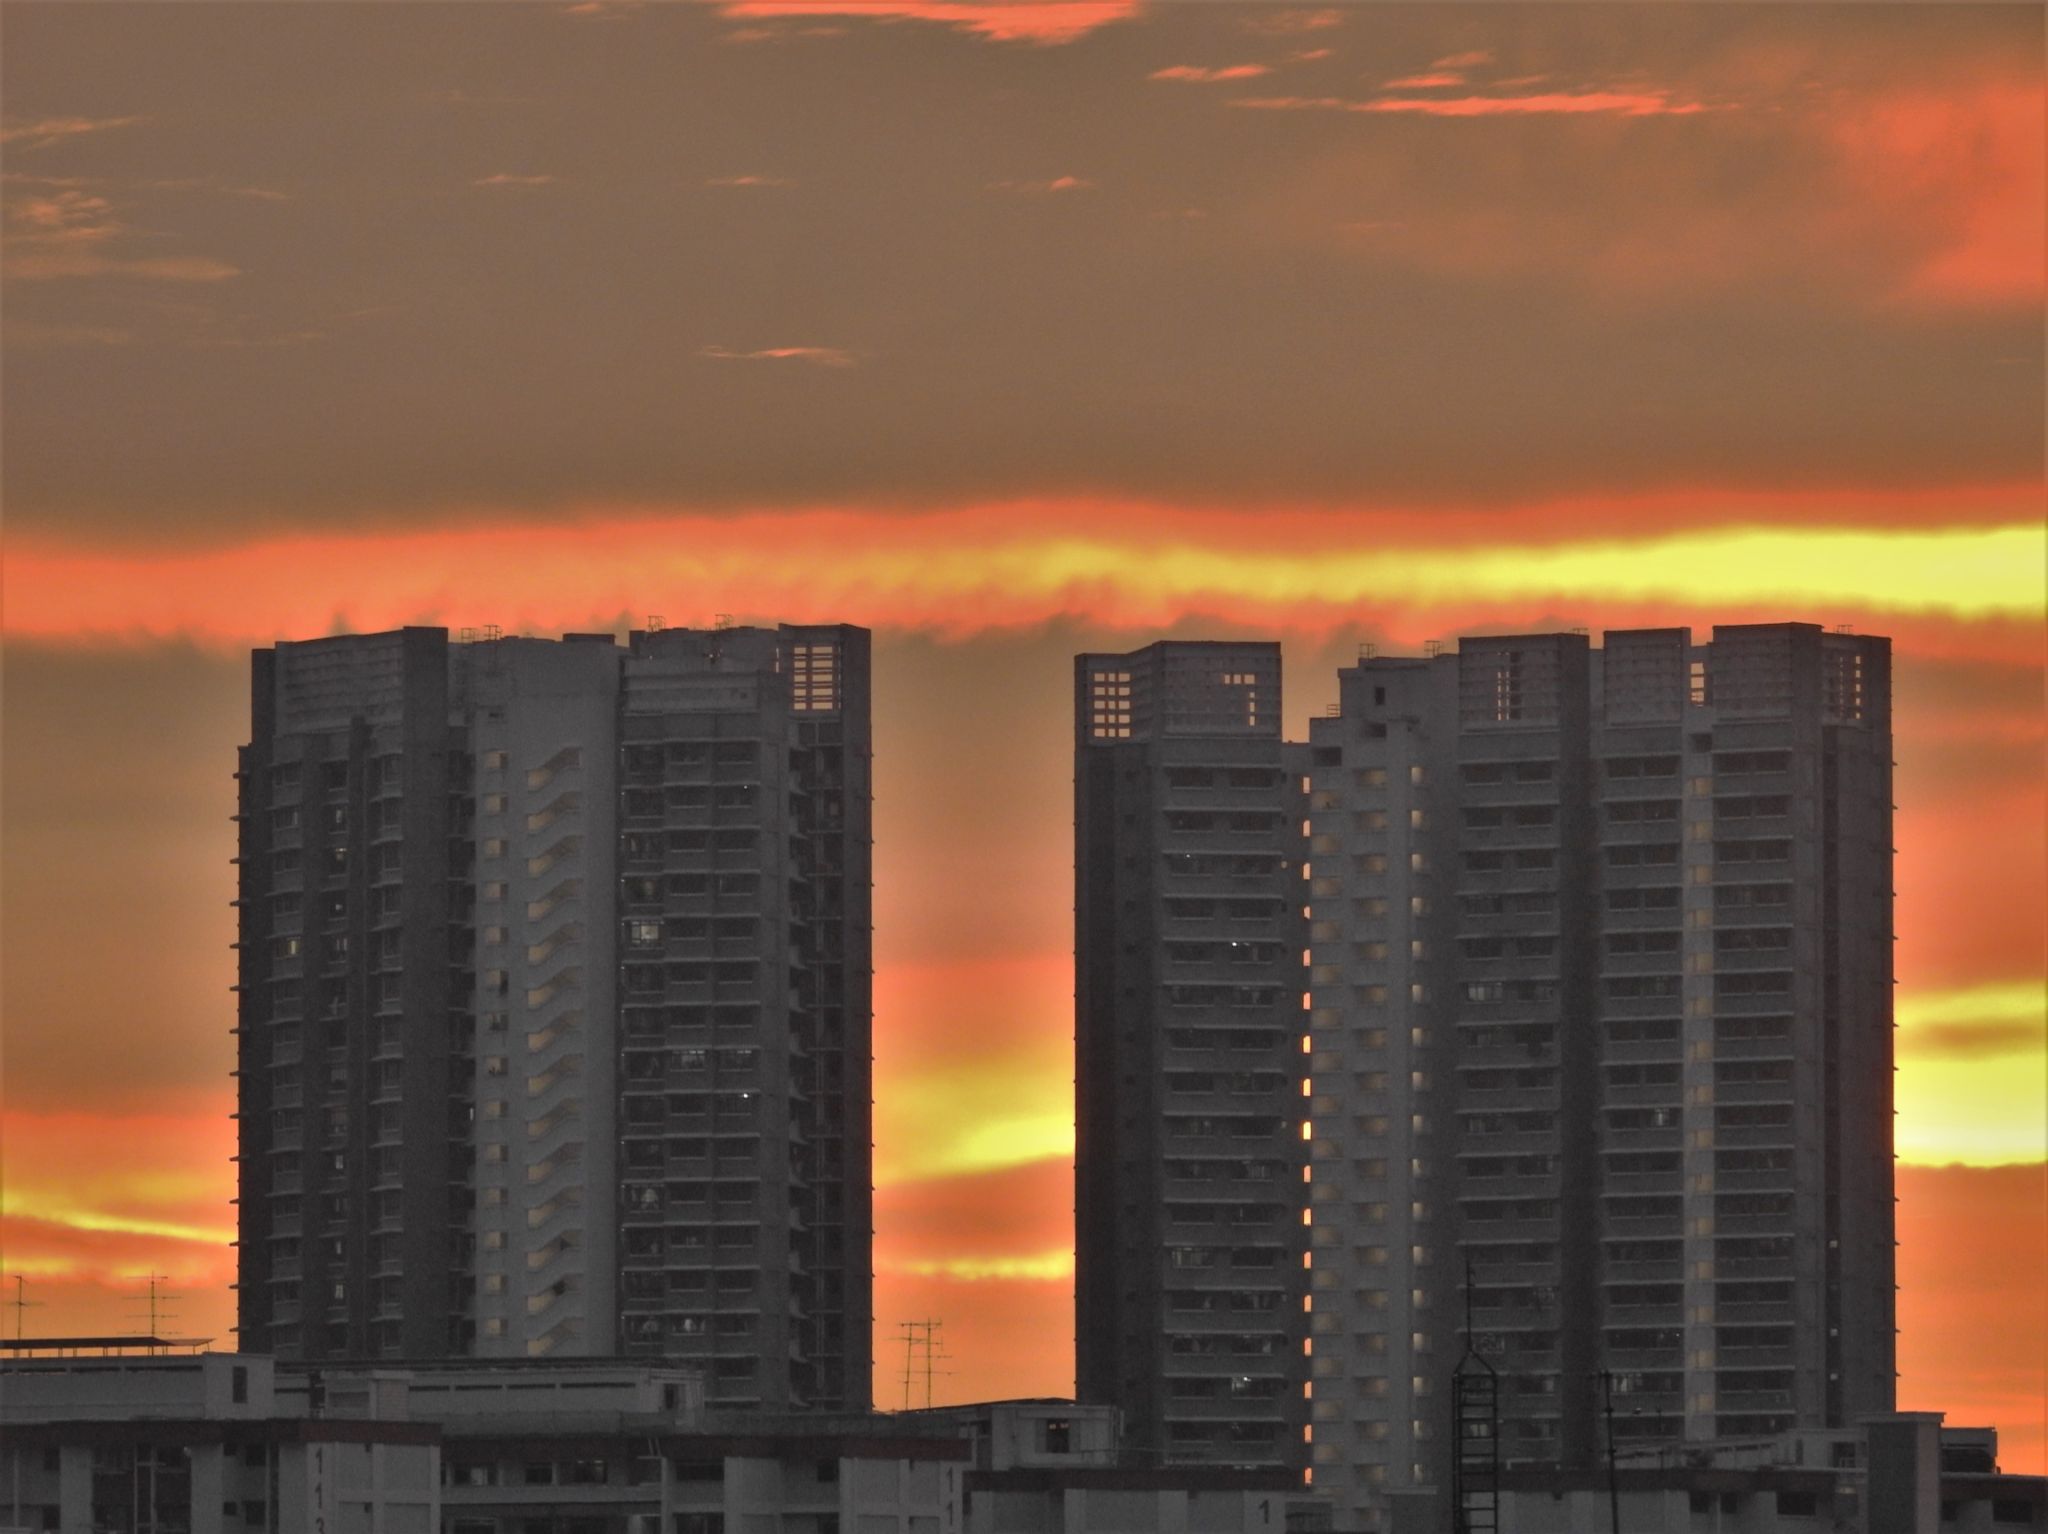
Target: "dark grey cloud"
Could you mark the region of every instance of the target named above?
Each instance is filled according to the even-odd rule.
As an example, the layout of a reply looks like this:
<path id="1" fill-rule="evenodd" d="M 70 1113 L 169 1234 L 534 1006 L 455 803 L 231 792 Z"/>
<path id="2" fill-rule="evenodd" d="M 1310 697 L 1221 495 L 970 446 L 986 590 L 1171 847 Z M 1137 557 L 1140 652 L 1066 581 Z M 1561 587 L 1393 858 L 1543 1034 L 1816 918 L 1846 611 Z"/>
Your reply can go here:
<path id="1" fill-rule="evenodd" d="M 1167 6 L 1052 48 L 910 23 L 780 27 L 775 47 L 729 47 L 730 22 L 708 7 L 645 7 L 596 26 L 553 6 L 108 6 L 15 8 L 4 69 L 11 123 L 35 129 L 34 173 L 88 179 L 126 231 L 122 259 L 175 264 L 16 284 L 8 299 L 6 495 L 16 528 L 84 535 L 413 520 L 424 507 L 548 510 L 573 502 L 939 501 L 1087 489 L 1191 501 L 1518 498 L 1663 485 L 1906 485 L 2013 479 L 2040 471 L 2041 334 L 2025 308 L 1895 302 L 1945 204 L 1860 181 L 1841 140 L 1865 105 L 1915 93 L 1959 99 L 1988 70 L 2039 78 L 2038 19 L 2021 7 L 1391 6 L 1327 15 L 1230 6 Z M 1473 120 L 1232 109 L 1232 84 L 1154 81 L 1163 68 L 1260 63 L 1259 90 L 1349 100 L 1457 56 L 1473 90 L 1658 91 L 1718 107 L 1691 118 Z M 798 348 L 859 358 L 859 367 L 711 366 L 704 359 Z M 790 184 L 753 196 L 719 184 L 754 174 Z"/>

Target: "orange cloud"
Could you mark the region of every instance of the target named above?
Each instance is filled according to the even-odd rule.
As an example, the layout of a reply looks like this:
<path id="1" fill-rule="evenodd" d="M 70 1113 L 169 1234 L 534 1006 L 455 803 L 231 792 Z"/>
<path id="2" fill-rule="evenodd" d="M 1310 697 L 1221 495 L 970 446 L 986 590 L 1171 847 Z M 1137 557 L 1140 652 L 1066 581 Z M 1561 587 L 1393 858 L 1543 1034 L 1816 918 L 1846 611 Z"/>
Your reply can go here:
<path id="1" fill-rule="evenodd" d="M 1791 301 L 1871 309 L 2038 310 L 2043 297 L 2048 191 L 2041 80 L 2001 72 L 1912 91 L 1858 84 L 1802 89 L 1797 70 L 1762 71 L 1711 55 L 1685 80 L 1545 86 L 1528 76 L 1453 94 L 1251 97 L 1232 103 L 1254 109 L 1496 120 L 1518 117 L 1587 125 L 1557 157 L 1532 164 L 1512 133 L 1458 135 L 1455 175 L 1434 143 L 1367 134 L 1278 180 L 1257 211 L 1266 237 L 1326 249 L 1334 232 L 1363 259 L 1471 278 L 1506 280 L 1535 271 L 1581 287 L 1607 305 L 1679 297 L 1690 302 L 1748 287 Z M 1684 132 L 1615 138 L 1590 125 L 1656 119 L 1692 125 Z M 2038 346 L 2013 342 L 2008 365 L 2038 373 Z M 1345 239 L 1347 224 L 1373 223 L 1370 240 Z"/>
<path id="2" fill-rule="evenodd" d="M 809 17 L 833 17 L 885 21 L 912 20 L 943 24 L 957 31 L 997 41 L 1022 41 L 1048 45 L 1070 43 L 1104 26 L 1134 18 L 1140 12 L 1139 0 L 720 0 L 720 14 L 733 19 L 770 20 Z"/>
<path id="3" fill-rule="evenodd" d="M 557 178 L 550 174 L 524 174 L 499 172 L 473 180 L 471 184 L 477 187 L 493 187 L 533 188 L 553 184 Z"/>
<path id="4" fill-rule="evenodd" d="M 34 1112 L 10 1110 L 0 1117 L 6 1172 L 5 1213 L 0 1215 L 0 1243 L 6 1275 L 26 1278 L 25 1297 L 37 1307 L 20 1318 L 30 1335 L 144 1330 L 147 1277 L 163 1277 L 165 1329 L 231 1346 L 234 1214 L 230 1204 L 235 1130 L 226 1093 L 189 1094 L 170 1109 Z"/>
<path id="5" fill-rule="evenodd" d="M 1668 530 L 1643 511 L 1587 504 L 1576 521 L 1552 523 L 1532 507 L 1514 517 L 1447 514 L 1448 527 L 1493 527 L 1488 543 L 1427 537 L 1429 514 L 1279 510 L 1259 516 L 1084 501 L 981 506 L 914 515 L 838 509 L 692 516 L 603 508 L 579 522 L 338 535 L 301 534 L 212 548 L 136 553 L 17 537 L 3 575 L 12 633 L 55 643 L 185 639 L 235 646 L 328 628 L 378 629 L 409 622 L 549 627 L 585 625 L 646 608 L 651 591 L 686 590 L 704 611 L 787 619 L 860 615 L 872 624 L 966 635 L 1077 615 L 1112 628 L 1155 629 L 1196 614 L 1299 634 L 1370 628 L 1401 644 L 1555 612 L 1621 625 L 1707 610 L 1723 621 L 1796 612 L 1885 630 L 1926 652 L 2037 659 L 2044 535 L 2030 506 L 2025 524 L 1944 526 L 1972 496 L 1924 493 L 1915 527 L 1894 513 L 1855 527 L 1748 526 Z M 1563 532 L 1631 520 L 1640 532 L 1564 539 Z M 1726 500 L 1762 518 L 1767 498 Z M 1702 519 L 1718 498 L 1703 495 L 1687 520 Z"/>
<path id="6" fill-rule="evenodd" d="M 1091 180 L 1071 175 L 1063 175 L 1044 180 L 1004 180 L 987 183 L 987 190 L 1027 195 L 1042 195 L 1094 190 L 1096 183 Z"/>
<path id="7" fill-rule="evenodd" d="M 1608 90 L 1496 96 L 1486 95 L 1451 98 L 1377 98 L 1362 100 L 1327 97 L 1293 97 L 1239 98 L 1231 106 L 1262 110 L 1336 111 L 1373 114 L 1414 114 L 1455 118 L 1548 115 L 1582 116 L 1592 114 L 1631 117 L 1696 115 L 1710 110 L 1703 102 L 1674 99 L 1669 92 Z M 1443 84 L 1458 84 L 1456 79 L 1441 77 Z M 1390 88 L 1407 82 L 1390 82 Z"/>
<path id="8" fill-rule="evenodd" d="M 705 345 L 698 355 L 716 360 L 761 361 L 792 361 L 836 369 L 851 368 L 857 364 L 853 353 L 837 348 L 816 346 L 784 346 L 742 351 L 719 345 Z"/>
<path id="9" fill-rule="evenodd" d="M 1342 11 L 1336 8 L 1304 9 L 1287 9 L 1275 8 L 1244 16 L 1239 23 L 1245 30 L 1267 35 L 1295 35 L 1333 29 L 1342 26 L 1344 19 Z"/>
<path id="10" fill-rule="evenodd" d="M 2044 826 L 2040 785 L 2033 780 L 1936 800 L 1903 800 L 1894 827 L 1899 856 L 1896 967 L 1902 986 L 1940 990 L 1986 980 L 2032 978 L 2043 973 L 2042 914 L 2048 907 L 2048 826 Z M 1997 878 L 1985 878 L 1986 861 L 1961 854 L 1962 849 L 1997 849 Z"/>
<path id="11" fill-rule="evenodd" d="M 235 1149 L 232 1094 L 218 1091 L 187 1093 L 172 1110 L 127 1109 L 28 1111 L 13 1107 L 0 1116 L 0 1139 L 5 1139 L 9 1216 L 29 1218 L 83 1232 L 164 1236 L 198 1241 L 227 1240 L 234 1226 L 223 1191 Z"/>
<path id="12" fill-rule="evenodd" d="M 941 1270 L 962 1260 L 987 1264 L 1003 1259 L 1039 1259 L 1049 1253 L 1072 1257 L 1073 1164 L 1070 1158 L 1050 1158 L 985 1173 L 879 1185 L 875 1193 L 876 1267 L 909 1272 Z"/>
<path id="13" fill-rule="evenodd" d="M 148 120 L 139 116 L 93 118 L 72 116 L 47 118 L 0 127 L 0 144 L 18 144 L 21 149 L 40 149 L 69 138 L 138 125 Z"/>
<path id="14" fill-rule="evenodd" d="M 1899 1407 L 1945 1411 L 1949 1424 L 1999 1426 L 2002 1467 L 2009 1472 L 2038 1475 L 2048 1471 L 2048 1308 L 2043 1302 L 2039 1276 L 2048 1270 L 2048 1167 L 2035 1165 L 1991 1168 L 1901 1166 L 1898 1176 Z"/>
<path id="15" fill-rule="evenodd" d="M 955 959 L 918 959 L 891 956 L 874 977 L 874 1007 L 880 1026 L 876 1043 L 878 1069 L 890 1071 L 910 1068 L 914 1063 L 985 1064 L 993 1052 L 1014 1050 L 1018 1036 L 1050 1030 L 1058 1053 L 1066 1053 L 1072 1021 L 1073 967 L 1070 951 L 989 956 Z M 1049 873 L 1062 878 L 1068 873 L 1064 850 Z M 959 1017 L 962 1005 L 974 1008 L 972 1020 Z"/>
<path id="16" fill-rule="evenodd" d="M 1195 83 L 1213 83 L 1262 76 L 1271 72 L 1269 66 L 1249 63 L 1237 65 L 1214 67 L 1190 66 L 1186 65 L 1166 67 L 1152 72 L 1149 79 Z"/>
<path id="17" fill-rule="evenodd" d="M 925 1379 L 920 1363 L 905 1386 L 905 1351 L 900 1328 L 905 1321 L 936 1319 L 943 1324 L 938 1340 L 946 1356 L 933 1372 L 932 1399 L 935 1404 L 1021 1397 L 1072 1397 L 1074 1385 L 1072 1348 L 1073 1296 L 1071 1279 L 969 1279 L 878 1270 L 875 1280 L 875 1335 L 874 1402 L 885 1411 L 925 1404 Z"/>
<path id="18" fill-rule="evenodd" d="M 114 250 L 136 232 L 118 218 L 109 199 L 72 186 L 37 183 L 31 178 L 19 178 L 15 185 L 47 185 L 51 189 L 9 199 L 6 208 L 7 232 L 4 243 L 4 274 L 17 282 L 113 276 L 177 282 L 214 282 L 241 275 L 236 267 L 211 257 L 123 255 Z"/>
<path id="19" fill-rule="evenodd" d="M 909 935 L 901 929 L 885 934 L 875 976 L 875 1066 L 890 1088 L 876 1097 L 876 1184 L 934 1186 L 932 1179 L 1035 1165 L 1072 1154 L 1072 963 L 1070 953 L 929 960 L 899 957 L 885 950 Z M 1036 882 L 1016 892 L 1021 900 L 1041 899 L 1053 892 L 1048 884 Z M 1042 867 L 1019 871 L 1026 878 L 1064 875 Z"/>
<path id="20" fill-rule="evenodd" d="M 240 270 L 226 262 L 206 257 L 114 257 L 87 250 L 37 252 L 8 258 L 5 267 L 6 277 L 19 281 L 41 281 L 79 278 L 118 277 L 181 283 L 212 283 L 240 276 Z"/>
<path id="21" fill-rule="evenodd" d="M 1831 123 L 1837 149 L 1851 178 L 1867 198 L 1865 216 L 1874 229 L 1918 253 L 1899 296 L 1921 304 L 2039 308 L 2048 285 L 2048 112 L 2039 80 L 1991 83 L 1960 92 L 1896 94 L 1844 110 Z"/>

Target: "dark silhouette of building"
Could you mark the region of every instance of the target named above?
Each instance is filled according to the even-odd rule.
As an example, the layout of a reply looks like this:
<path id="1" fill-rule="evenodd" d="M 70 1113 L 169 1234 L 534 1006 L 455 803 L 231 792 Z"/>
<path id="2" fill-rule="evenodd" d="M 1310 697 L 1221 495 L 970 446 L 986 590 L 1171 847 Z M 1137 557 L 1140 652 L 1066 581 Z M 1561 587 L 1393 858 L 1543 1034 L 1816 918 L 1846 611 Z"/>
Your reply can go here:
<path id="1" fill-rule="evenodd" d="M 1128 655 L 1081 655 L 1076 664 L 1077 1379 L 1080 1399 L 1123 1408 L 1128 1451 L 1148 1460 L 1296 1467 L 1304 1462 L 1303 989 L 1301 760 L 1281 739 L 1280 653 L 1274 644 L 1159 643 Z"/>
<path id="2" fill-rule="evenodd" d="M 703 1369 L 714 1405 L 865 1409 L 870 1391 L 871 804 L 867 632 L 850 626 L 643 632 L 457 643 L 429 627 L 279 645 L 254 653 L 251 743 L 240 753 L 239 987 L 240 1345 L 288 1359 L 626 1355 L 682 1360 Z"/>

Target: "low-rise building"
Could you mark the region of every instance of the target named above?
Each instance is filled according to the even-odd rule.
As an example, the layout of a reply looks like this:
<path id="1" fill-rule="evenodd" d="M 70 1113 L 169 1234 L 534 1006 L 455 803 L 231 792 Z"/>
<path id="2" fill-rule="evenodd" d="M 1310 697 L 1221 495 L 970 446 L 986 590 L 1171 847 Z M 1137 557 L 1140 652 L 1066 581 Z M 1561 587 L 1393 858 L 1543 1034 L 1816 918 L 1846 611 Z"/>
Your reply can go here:
<path id="1" fill-rule="evenodd" d="M 12 1345 L 1 1375 L 0 1529 L 69 1534 L 243 1534 L 318 1530 L 328 1534 L 432 1534 L 441 1527 L 439 1433 L 430 1423 L 362 1417 L 333 1419 L 292 1415 L 280 1406 L 271 1359 L 246 1355 L 168 1352 L 157 1338 L 44 1339 L 30 1346 Z"/>
<path id="2" fill-rule="evenodd" d="M 1491 1525 L 1506 1534 L 1593 1534 L 1615 1528 L 1634 1534 L 2010 1534 L 2048 1530 L 2048 1478 L 1997 1473 L 1995 1430 L 1980 1428 L 1943 1429 L 1941 1412 L 1870 1415 L 1851 1428 L 1807 1430 L 1767 1438 L 1711 1441 L 1624 1453 L 1608 1468 L 1543 1469 L 1523 1466 L 1501 1472 Z M 1393 1534 L 1436 1534 L 1446 1526 L 1446 1510 L 1431 1493 L 1411 1493 L 1390 1502 Z"/>
<path id="3" fill-rule="evenodd" d="M 966 1534 L 1278 1534 L 1297 1523 L 1304 1495 L 1294 1472 L 1280 1468 L 1240 1469 L 1129 1463 L 1121 1448 L 1121 1414 L 1116 1408 L 1055 1399 L 1026 1399 L 969 1404 L 905 1414 L 922 1425 L 962 1435 L 972 1447 L 972 1464 L 965 1477 L 962 1513 Z"/>
<path id="4" fill-rule="evenodd" d="M 889 1534 L 1277 1534 L 1303 1526 L 1303 1494 L 1290 1471 L 1129 1463 L 1122 1453 L 1118 1411 L 1057 1400 L 1003 1401 L 893 1415 L 708 1411 L 699 1373 L 640 1361 L 591 1359 L 283 1364 L 255 1355 L 168 1352 L 154 1339 L 71 1339 L 129 1344 L 98 1357 L 78 1356 L 78 1346 L 43 1344 L 63 1356 L 14 1357 L 0 1378 L 1 1489 L 9 1493 L 0 1530 L 97 1534 Z"/>

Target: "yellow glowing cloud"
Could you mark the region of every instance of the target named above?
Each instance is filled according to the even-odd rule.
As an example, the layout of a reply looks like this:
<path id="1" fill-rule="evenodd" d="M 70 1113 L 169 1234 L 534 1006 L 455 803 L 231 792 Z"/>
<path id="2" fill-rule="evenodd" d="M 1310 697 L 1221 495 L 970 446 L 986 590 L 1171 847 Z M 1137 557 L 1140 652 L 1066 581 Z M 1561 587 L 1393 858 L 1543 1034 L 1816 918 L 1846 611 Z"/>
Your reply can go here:
<path id="1" fill-rule="evenodd" d="M 1061 1249 L 1024 1256 L 979 1258 L 971 1257 L 933 1261 L 914 1260 L 882 1264 L 887 1270 L 922 1277 L 941 1277 L 967 1281 L 1024 1279 L 1050 1281 L 1072 1277 L 1074 1270 L 1074 1253 Z"/>
<path id="2" fill-rule="evenodd" d="M 79 1231 L 152 1237 L 225 1246 L 236 1238 L 233 1229 L 200 1226 L 139 1216 L 107 1213 L 67 1205 L 10 1190 L 7 1201 L 7 1213 L 11 1218 L 37 1220 Z"/>
<path id="3" fill-rule="evenodd" d="M 1896 1019 L 1901 1030 L 1910 1032 L 1944 1024 L 1991 1022 L 2032 1023 L 2036 1028 L 2036 1046 L 2048 1043 L 2048 980 L 1998 983 L 1924 995 L 1902 994 L 1896 1006 Z"/>
<path id="4" fill-rule="evenodd" d="M 1002 1060 L 908 1074 L 892 1080 L 886 1094 L 887 1117 L 903 1131 L 877 1135 L 876 1184 L 887 1185 L 919 1179 L 992 1171 L 1055 1157 L 1071 1157 L 1075 1145 L 1069 1074 L 1045 1080 L 1038 1071 Z"/>
<path id="5" fill-rule="evenodd" d="M 365 630 L 416 622 L 584 625 L 643 610 L 663 592 L 688 592 L 705 613 L 855 619 L 874 625 L 971 633 L 1078 615 L 1111 626 L 1153 626 L 1195 612 L 1304 628 L 1356 621 L 1366 612 L 1423 614 L 1432 623 L 1560 604 L 1577 608 L 1665 602 L 1713 611 L 1871 615 L 1895 626 L 1905 619 L 2004 623 L 2023 633 L 2048 610 L 2048 532 L 2037 522 L 1939 529 L 1867 526 L 1742 526 L 1546 542 L 1527 527 L 1469 539 L 1402 541 L 1343 513 L 1286 512 L 1224 524 L 1148 506 L 1065 502 L 899 515 L 863 510 L 746 511 L 719 518 L 598 508 L 576 523 L 291 537 L 227 547 L 137 552 L 15 540 L 4 575 L 11 633 L 55 641 L 187 638 L 238 645 L 323 631 L 333 622 Z"/>
<path id="6" fill-rule="evenodd" d="M 1703 604 L 1816 603 L 1908 611 L 1938 610 L 1967 619 L 2041 614 L 2048 606 L 2042 570 L 2048 559 L 2048 530 L 2038 524 L 2000 528 L 1910 532 L 1839 529 L 1752 529 L 1702 533 L 1634 543 L 1614 542 L 1543 549 L 1505 549 L 1481 555 L 1448 551 L 1419 558 L 1398 578 L 1420 584 L 1424 597 L 1451 598 L 1466 592 L 1505 599 L 1577 591 L 1592 597 L 1623 600 L 1678 594 Z"/>
<path id="7" fill-rule="evenodd" d="M 1924 995 L 1902 994 L 1896 1009 L 1901 1066 L 1896 1081 L 1896 1148 L 1902 1160 L 1926 1164 L 1999 1165 L 2039 1161 L 2048 1156 L 2048 981 L 1996 983 Z"/>
<path id="8" fill-rule="evenodd" d="M 2038 1053 L 2018 1069 L 1987 1070 L 1979 1060 L 1919 1059 L 1897 1075 L 1895 1148 L 1901 1160 L 1930 1165 L 1958 1163 L 1973 1166 L 1994 1166 L 2043 1161 L 2048 1155 L 2048 1103 L 2044 1103 L 2044 1061 Z"/>

